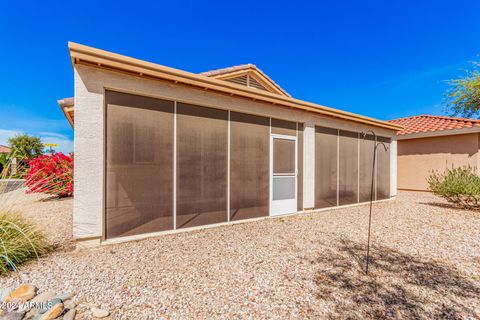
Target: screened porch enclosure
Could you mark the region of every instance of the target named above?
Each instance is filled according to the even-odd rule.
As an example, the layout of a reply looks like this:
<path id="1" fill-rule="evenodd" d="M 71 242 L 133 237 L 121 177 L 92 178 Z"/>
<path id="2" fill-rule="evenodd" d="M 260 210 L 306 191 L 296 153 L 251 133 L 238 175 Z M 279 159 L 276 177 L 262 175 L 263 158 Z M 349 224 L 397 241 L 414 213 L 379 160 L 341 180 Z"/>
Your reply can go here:
<path id="1" fill-rule="evenodd" d="M 106 239 L 225 223 L 294 212 L 303 210 L 304 188 L 303 182 L 304 140 L 304 124 L 262 116 L 161 99 L 111 91 L 105 92 L 105 183 L 104 238 Z M 379 141 L 390 147 L 390 138 L 379 136 L 376 142 L 370 134 L 364 139 L 359 132 L 316 126 L 314 136 L 314 166 L 311 170 L 315 173 L 312 185 L 314 208 L 318 209 L 359 203 L 369 201 L 372 180 L 373 144 Z M 386 150 L 381 146 L 377 150 L 376 169 L 374 173 L 374 200 L 390 198 L 390 149 Z"/>
<path id="2" fill-rule="evenodd" d="M 315 209 L 366 202 L 370 200 L 373 170 L 373 200 L 380 200 L 390 198 L 390 147 L 391 139 L 379 136 L 375 142 L 372 135 L 367 135 L 364 140 L 362 133 L 316 126 L 315 131 Z M 374 144 L 381 141 L 386 147 L 387 151 L 382 145 L 378 145 L 375 172 L 373 168 Z"/>
<path id="3" fill-rule="evenodd" d="M 105 91 L 106 118 L 105 169 L 105 223 L 104 230 L 106 239 L 163 231 L 181 229 L 268 216 L 270 211 L 270 137 L 273 132 L 294 136 L 303 143 L 303 126 L 294 122 L 189 104 L 111 91 Z M 302 167 L 298 166 L 297 189 L 302 191 Z M 298 210 L 302 209 L 300 201 Z"/>

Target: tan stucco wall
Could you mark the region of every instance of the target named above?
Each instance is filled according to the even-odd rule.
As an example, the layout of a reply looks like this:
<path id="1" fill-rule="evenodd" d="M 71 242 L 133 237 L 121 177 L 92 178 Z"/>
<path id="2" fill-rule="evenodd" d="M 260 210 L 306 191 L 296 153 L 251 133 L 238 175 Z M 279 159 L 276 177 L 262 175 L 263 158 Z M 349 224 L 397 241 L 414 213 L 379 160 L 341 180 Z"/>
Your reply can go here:
<path id="1" fill-rule="evenodd" d="M 423 138 L 403 140 L 399 140 L 397 144 L 398 150 L 398 176 L 397 180 L 399 189 L 419 190 L 426 191 L 428 190 L 427 178 L 431 170 L 437 170 L 442 172 L 448 167 L 457 167 L 469 165 L 477 168 L 479 159 L 479 133 L 466 134 Z"/>

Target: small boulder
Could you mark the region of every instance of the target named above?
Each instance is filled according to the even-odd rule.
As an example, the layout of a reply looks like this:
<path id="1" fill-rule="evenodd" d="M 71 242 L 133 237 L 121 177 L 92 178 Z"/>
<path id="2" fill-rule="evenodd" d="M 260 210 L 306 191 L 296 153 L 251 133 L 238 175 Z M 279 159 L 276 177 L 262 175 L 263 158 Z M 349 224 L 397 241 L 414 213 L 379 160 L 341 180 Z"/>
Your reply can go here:
<path id="1" fill-rule="evenodd" d="M 63 315 L 62 314 L 64 310 L 64 306 L 60 299 L 57 299 L 61 302 L 55 304 L 42 315 L 40 319 L 43 320 L 50 320 L 55 319 L 61 315 Z"/>
<path id="2" fill-rule="evenodd" d="M 23 302 L 28 301 L 35 297 L 36 291 L 37 288 L 35 286 L 28 284 L 24 284 L 11 292 L 5 299 L 5 302 L 18 301 L 19 301 Z"/>
<path id="3" fill-rule="evenodd" d="M 76 315 L 76 311 L 75 309 L 71 309 L 66 313 L 64 314 L 63 319 L 64 320 L 74 320 Z"/>
<path id="4" fill-rule="evenodd" d="M 63 301 L 60 299 L 55 298 L 51 300 L 47 302 L 46 301 L 45 307 L 37 311 L 41 314 L 45 314 L 46 313 L 56 305 L 58 304 L 62 304 L 63 307 Z"/>
<path id="5" fill-rule="evenodd" d="M 73 295 L 73 294 L 69 292 L 65 292 L 65 293 L 60 294 L 55 297 L 56 298 L 60 299 L 65 302 L 67 300 L 71 299 Z"/>
<path id="6" fill-rule="evenodd" d="M 30 301 L 32 303 L 38 303 L 36 304 L 46 303 L 55 296 L 55 293 L 53 292 L 48 291 L 37 295 L 37 296 Z M 38 313 L 39 309 L 38 307 L 30 309 L 31 310 L 27 312 L 26 317 L 27 319 L 34 316 Z"/>
<path id="7" fill-rule="evenodd" d="M 97 308 L 92 308 L 91 311 L 93 317 L 98 318 L 104 318 L 110 315 L 109 311 Z"/>
<path id="8" fill-rule="evenodd" d="M 37 296 L 30 301 L 33 303 L 39 303 L 46 302 L 54 298 L 55 297 L 55 293 L 50 291 L 48 291 L 37 295 Z"/>

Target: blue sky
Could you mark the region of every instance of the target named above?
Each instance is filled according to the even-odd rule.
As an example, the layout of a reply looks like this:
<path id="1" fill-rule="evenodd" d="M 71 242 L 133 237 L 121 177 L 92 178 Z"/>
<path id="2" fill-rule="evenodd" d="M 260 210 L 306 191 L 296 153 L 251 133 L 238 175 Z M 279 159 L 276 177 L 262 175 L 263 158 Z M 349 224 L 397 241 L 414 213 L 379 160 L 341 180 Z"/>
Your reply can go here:
<path id="1" fill-rule="evenodd" d="M 245 63 L 254 63 L 295 97 L 325 105 L 382 119 L 387 119 L 424 113 L 443 114 L 442 100 L 447 80 L 462 75 L 470 60 L 479 60 L 480 46 L 480 1 L 474 1 L 278 1 L 133 1 L 127 4 L 117 0 L 84 2 L 4 1 L 0 8 L 0 144 L 15 133 L 24 132 L 41 136 L 45 142 L 60 143 L 60 151 L 73 151 L 73 132 L 56 103 L 57 99 L 73 95 L 73 74 L 66 43 L 72 41 L 193 72 L 198 72 Z"/>

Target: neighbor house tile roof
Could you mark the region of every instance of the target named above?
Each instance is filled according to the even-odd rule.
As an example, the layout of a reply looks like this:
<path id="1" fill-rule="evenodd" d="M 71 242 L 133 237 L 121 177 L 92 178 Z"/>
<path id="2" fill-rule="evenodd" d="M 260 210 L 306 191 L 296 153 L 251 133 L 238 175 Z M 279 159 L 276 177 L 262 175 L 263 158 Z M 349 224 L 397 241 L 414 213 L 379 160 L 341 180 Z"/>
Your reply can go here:
<path id="1" fill-rule="evenodd" d="M 415 116 L 390 120 L 389 122 L 403 126 L 403 130 L 396 133 L 399 135 L 405 135 L 422 133 L 443 131 L 457 129 L 464 129 L 476 127 L 480 127 L 480 120 L 464 118 L 459 118 L 442 116 L 426 115 L 418 115 L 420 116 Z"/>
<path id="2" fill-rule="evenodd" d="M 10 153 L 11 148 L 10 150 L 10 148 L 6 146 L 0 145 L 0 153 Z"/>

